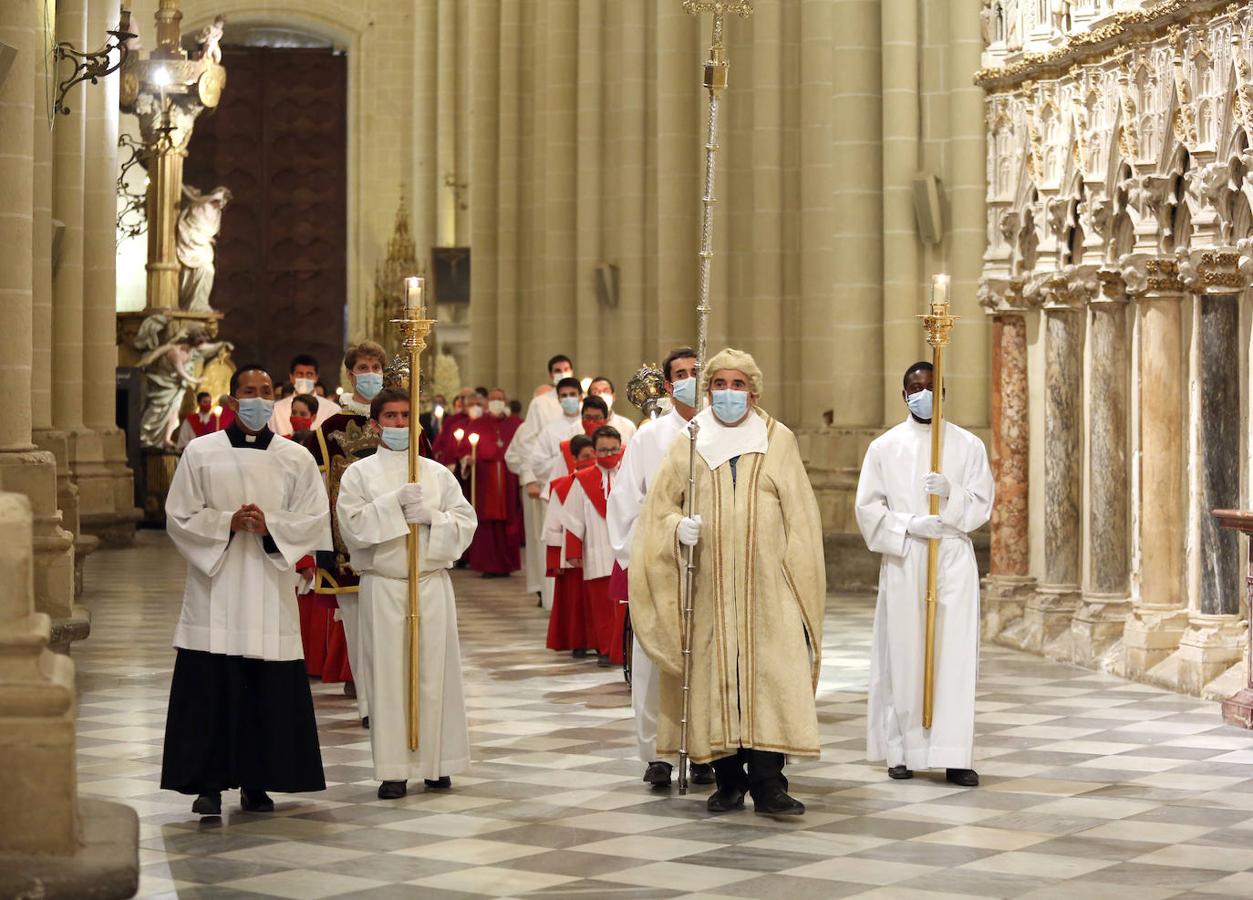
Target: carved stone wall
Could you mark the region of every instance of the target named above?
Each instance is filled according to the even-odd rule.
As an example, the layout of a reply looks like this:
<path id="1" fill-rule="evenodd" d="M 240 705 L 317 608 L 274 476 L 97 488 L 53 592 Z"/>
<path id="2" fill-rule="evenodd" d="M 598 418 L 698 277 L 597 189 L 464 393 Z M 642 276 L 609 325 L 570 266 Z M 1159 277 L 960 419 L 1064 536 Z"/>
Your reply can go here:
<path id="1" fill-rule="evenodd" d="M 990 581 L 985 634 L 1010 643 L 1197 693 L 1238 661 L 1243 630 L 1238 550 L 1231 536 L 1212 526 L 1211 506 L 1248 505 L 1248 443 L 1239 437 L 1248 427 L 1247 363 L 1239 345 L 1250 317 L 1247 289 L 1253 281 L 1249 132 L 1253 124 L 1253 20 L 1247 3 L 1095 0 L 988 0 L 983 5 L 984 67 L 975 77 L 986 93 L 987 243 L 980 293 L 996 322 L 1020 315 L 1031 340 L 1018 357 L 1026 364 L 1029 403 L 1047 403 L 1047 416 L 1030 418 L 1015 410 L 1022 388 L 1010 377 L 993 384 L 993 434 L 1007 410 L 1043 431 L 1030 434 L 1029 481 L 1042 485 L 1028 511 L 1032 550 L 1020 622 L 1004 604 L 1005 585 Z M 1082 573 L 1068 555 L 1065 582 L 1082 584 L 1081 598 L 1066 605 L 1057 601 L 1057 549 L 1063 537 L 1081 536 Z M 1084 342 L 1083 366 L 1059 384 L 1057 363 Z M 1060 467 L 1066 471 L 1065 497 L 1080 474 L 1079 505 L 1058 504 Z M 1052 402 L 1078 380 L 1083 384 L 1081 405 Z M 1056 457 L 1057 434 L 1071 435 L 1065 461 Z M 1088 312 L 1059 324 L 1058 309 Z M 1008 528 L 1009 515 L 998 515 L 993 528 Z"/>

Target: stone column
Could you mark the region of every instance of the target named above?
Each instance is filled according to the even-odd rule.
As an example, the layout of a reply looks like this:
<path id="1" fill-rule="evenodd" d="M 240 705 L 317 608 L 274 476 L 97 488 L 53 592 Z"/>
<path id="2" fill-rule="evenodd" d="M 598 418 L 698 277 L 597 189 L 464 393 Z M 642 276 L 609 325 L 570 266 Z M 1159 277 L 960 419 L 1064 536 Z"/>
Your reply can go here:
<path id="1" fill-rule="evenodd" d="M 75 480 L 78 489 L 80 527 L 84 532 L 112 543 L 128 543 L 133 537 L 138 511 L 134 509 L 133 477 L 126 463 L 125 435 L 115 424 L 116 343 L 116 247 L 118 99 L 119 77 L 108 77 L 86 90 L 81 113 L 85 119 L 85 143 L 83 208 L 82 414 L 85 425 L 76 439 Z M 95 36 L 117 26 L 117 4 L 111 0 L 90 0 L 88 33 Z"/>
<path id="2" fill-rule="evenodd" d="M 1139 413 L 1140 487 L 1139 529 L 1140 591 L 1124 630 L 1125 675 L 1138 679 L 1175 650 L 1187 623 L 1184 586 L 1185 487 L 1187 483 L 1185 448 L 1183 325 L 1183 287 L 1175 261 L 1151 259 L 1146 264 L 1147 290 L 1135 299 L 1139 321 L 1138 373 Z"/>
<path id="3" fill-rule="evenodd" d="M 1068 645 L 1071 620 L 1078 606 L 1081 571 L 1081 509 L 1083 422 L 1083 361 L 1084 317 L 1065 287 L 1054 284 L 1043 312 L 1046 349 L 1044 462 L 1045 476 L 1045 532 L 1043 577 L 1025 606 L 1022 645 L 1026 649 L 1042 653 L 1064 636 Z M 1054 647 L 1054 655 L 1068 655 L 1067 648 Z"/>
<path id="4" fill-rule="evenodd" d="M 86 636 L 86 613 L 73 605 L 73 537 L 61 529 L 56 488 L 56 461 L 51 454 L 38 450 L 32 441 L 31 388 L 33 333 L 32 300 L 34 241 L 33 236 L 34 102 L 37 8 L 33 0 L 15 0 L 0 4 L 0 41 L 16 49 L 16 59 L 0 89 L 0 135 L 4 135 L 4 152 L 0 156 L 0 332 L 0 395 L 6 398 L 5 413 L 0 418 L 0 490 L 24 494 L 30 501 L 34 530 L 33 586 L 36 608 L 52 617 L 55 642 L 64 646 L 72 636 Z"/>
<path id="5" fill-rule="evenodd" d="M 1088 324 L 1091 353 L 1088 435 L 1088 499 L 1087 522 L 1088 563 L 1081 604 L 1071 625 L 1075 663 L 1094 667 L 1108 648 L 1121 637 L 1130 610 L 1129 583 L 1130 544 L 1127 442 L 1128 414 L 1128 351 L 1127 298 L 1119 278 L 1104 281 L 1104 290 L 1090 302 Z"/>
<path id="6" fill-rule="evenodd" d="M 991 419 L 991 459 L 996 481 L 996 501 L 991 518 L 991 554 L 989 575 L 984 583 L 983 635 L 993 638 L 1023 618 L 1024 605 L 1036 582 L 1030 575 L 1029 516 L 1029 458 L 1030 426 L 1028 415 L 1027 331 L 1024 311 L 1020 309 L 1000 309 L 993 316 Z"/>
<path id="7" fill-rule="evenodd" d="M 1241 396 L 1239 370 L 1239 300 L 1247 281 L 1238 269 L 1238 255 L 1233 252 L 1199 252 L 1197 274 L 1205 293 L 1198 298 L 1198 359 L 1194 370 L 1199 401 L 1194 415 L 1197 441 L 1195 515 L 1198 527 L 1197 556 L 1200 565 L 1199 594 L 1189 608 L 1187 628 L 1169 665 L 1162 667 L 1172 686 L 1190 693 L 1201 693 L 1205 685 L 1241 659 L 1247 638 L 1244 618 L 1240 615 L 1243 574 L 1239 535 L 1233 530 L 1220 528 L 1212 513 L 1214 509 L 1237 509 L 1240 504 Z"/>

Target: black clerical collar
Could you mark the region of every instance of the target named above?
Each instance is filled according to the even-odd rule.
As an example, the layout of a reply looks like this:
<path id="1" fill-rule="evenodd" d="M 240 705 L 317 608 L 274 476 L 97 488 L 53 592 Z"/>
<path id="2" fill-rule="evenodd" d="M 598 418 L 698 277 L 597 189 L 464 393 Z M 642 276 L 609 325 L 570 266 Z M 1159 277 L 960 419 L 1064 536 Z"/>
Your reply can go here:
<path id="1" fill-rule="evenodd" d="M 236 420 L 225 430 L 232 447 L 239 449 L 257 449 L 266 450 L 275 435 L 267 426 L 255 434 L 248 434 L 241 429 Z"/>

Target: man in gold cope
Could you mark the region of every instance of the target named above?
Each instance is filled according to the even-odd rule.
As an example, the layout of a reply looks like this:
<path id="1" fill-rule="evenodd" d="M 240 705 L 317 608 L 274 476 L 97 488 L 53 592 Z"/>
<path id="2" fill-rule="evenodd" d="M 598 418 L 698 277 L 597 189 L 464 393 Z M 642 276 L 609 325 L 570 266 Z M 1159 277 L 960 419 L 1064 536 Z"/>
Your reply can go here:
<path id="1" fill-rule="evenodd" d="M 762 375 L 751 355 L 727 348 L 706 364 L 702 382 L 711 406 L 696 415 L 695 510 L 687 515 L 690 440 L 684 434 L 671 445 L 645 500 L 631 548 L 630 611 L 636 638 L 661 671 L 658 754 L 674 754 L 679 749 L 682 708 L 681 590 L 684 546 L 696 548 L 696 572 L 693 604 L 688 751 L 694 763 L 713 762 L 718 786 L 707 802 L 711 813 L 742 808 L 745 793 L 751 793 L 758 814 L 803 814 L 804 806 L 786 793 L 788 783 L 782 771 L 786 755 L 817 758 L 820 750 L 814 694 L 819 676 L 825 594 L 825 573 L 819 512 L 793 433 L 756 406 L 762 392 Z"/>

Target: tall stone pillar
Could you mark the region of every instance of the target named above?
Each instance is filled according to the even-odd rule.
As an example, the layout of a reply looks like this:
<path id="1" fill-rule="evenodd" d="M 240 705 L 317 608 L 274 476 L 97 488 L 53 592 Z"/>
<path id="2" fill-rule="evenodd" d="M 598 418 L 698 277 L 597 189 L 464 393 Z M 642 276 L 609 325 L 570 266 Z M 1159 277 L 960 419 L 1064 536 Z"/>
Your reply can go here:
<path id="1" fill-rule="evenodd" d="M 1030 575 L 1029 516 L 1029 446 L 1030 438 L 1027 345 L 1025 310 L 1016 307 L 1022 297 L 1010 296 L 1010 304 L 1001 302 L 992 318 L 991 461 L 995 477 L 996 499 L 991 522 L 991 554 L 989 575 L 984 583 L 983 631 L 984 637 L 993 638 L 1022 619 L 1026 602 L 1036 582 Z"/>
<path id="2" fill-rule="evenodd" d="M 1049 288 L 1043 313 L 1046 351 L 1044 461 L 1044 517 L 1045 527 L 1043 576 L 1024 609 L 1023 648 L 1041 653 L 1064 636 L 1068 645 L 1071 620 L 1080 600 L 1081 556 L 1080 532 L 1081 522 L 1084 316 L 1067 287 L 1056 278 Z M 1068 647 L 1050 650 L 1056 655 L 1068 655 Z"/>
<path id="3" fill-rule="evenodd" d="M 0 420 L 0 490 L 21 493 L 29 499 L 34 531 L 33 587 L 36 609 L 52 617 L 54 643 L 66 647 L 70 639 L 87 634 L 86 612 L 73 604 L 73 537 L 60 528 L 61 516 L 57 501 L 55 458 L 32 443 L 31 386 L 33 336 L 33 214 L 35 78 L 37 8 L 33 0 L 15 0 L 0 4 L 0 41 L 16 49 L 16 58 L 0 88 L 0 135 L 4 135 L 4 152 L 0 156 L 0 332 L 0 396 L 10 399 Z"/>
<path id="4" fill-rule="evenodd" d="M 85 426 L 76 439 L 75 482 L 78 490 L 80 529 L 87 534 L 116 544 L 132 541 L 139 510 L 134 509 L 133 476 L 126 462 L 125 434 L 116 426 L 115 409 L 117 352 L 116 339 L 116 247 L 118 99 L 119 77 L 108 77 L 86 91 L 81 115 L 85 118 L 83 208 L 82 418 Z M 117 4 L 111 0 L 90 0 L 88 34 L 97 35 L 117 26 Z"/>
<path id="5" fill-rule="evenodd" d="M 1124 630 L 1125 674 L 1137 679 L 1174 652 L 1188 622 L 1184 586 L 1184 539 L 1187 517 L 1185 506 L 1186 484 L 1183 328 L 1183 287 L 1175 260 L 1149 259 L 1145 264 L 1147 290 L 1135 298 L 1139 323 L 1138 374 L 1140 478 L 1139 525 L 1140 591 Z"/>
<path id="6" fill-rule="evenodd" d="M 1104 281 L 1102 292 L 1089 303 L 1088 328 L 1091 352 L 1088 435 L 1088 492 L 1087 529 L 1088 559 L 1081 604 L 1072 622 L 1074 662 L 1092 667 L 1121 635 L 1131 607 L 1129 592 L 1130 532 L 1129 484 L 1127 451 L 1128 405 L 1128 347 L 1127 298 L 1120 279 L 1115 276 Z"/>
<path id="7" fill-rule="evenodd" d="M 1235 252 L 1209 251 L 1196 254 L 1198 281 L 1206 293 L 1198 297 L 1197 326 L 1199 355 L 1194 368 L 1199 401 L 1194 416 L 1197 439 L 1195 517 L 1198 526 L 1197 557 L 1200 563 L 1199 594 L 1189 606 L 1187 626 L 1176 653 L 1161 667 L 1175 688 L 1200 694 L 1205 685 L 1240 660 L 1247 642 L 1245 619 L 1240 615 L 1243 578 L 1239 533 L 1219 526 L 1212 514 L 1213 509 L 1234 509 L 1240 506 L 1241 395 L 1239 371 L 1239 299 L 1248 282 L 1238 269 L 1239 256 Z"/>

